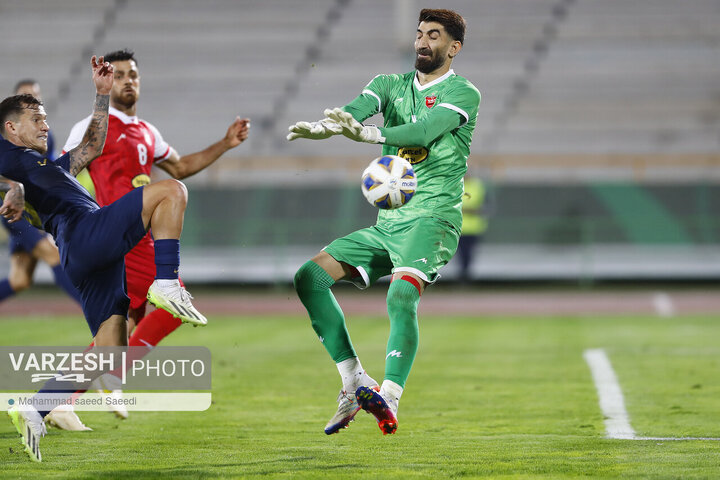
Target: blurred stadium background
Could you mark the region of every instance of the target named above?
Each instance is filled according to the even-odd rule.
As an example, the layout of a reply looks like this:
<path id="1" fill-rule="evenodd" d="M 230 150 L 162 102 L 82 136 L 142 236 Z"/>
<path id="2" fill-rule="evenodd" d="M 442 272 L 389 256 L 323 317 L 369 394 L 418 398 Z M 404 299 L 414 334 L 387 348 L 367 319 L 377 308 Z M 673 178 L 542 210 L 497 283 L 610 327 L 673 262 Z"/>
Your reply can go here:
<path id="1" fill-rule="evenodd" d="M 487 235 L 470 272 L 478 280 L 565 280 L 586 283 L 608 280 L 715 280 L 720 278 L 720 190 L 720 1 L 708 0 L 445 0 L 431 5 L 455 9 L 469 21 L 465 47 L 452 67 L 477 85 L 483 96 L 469 164 L 472 175 L 481 177 L 488 186 L 492 214 Z M 359 190 L 359 173 L 379 152 L 378 146 L 355 144 L 341 138 L 320 142 L 284 140 L 288 124 L 321 118 L 323 108 L 347 104 L 375 74 L 410 71 L 417 11 L 431 3 L 412 0 L 61 0 L 0 0 L 1 60 L 0 91 L 9 96 L 16 80 L 31 76 L 40 82 L 53 131 L 61 147 L 73 124 L 90 113 L 92 89 L 87 66 L 90 55 L 126 47 L 136 50 L 143 83 L 138 115 L 156 125 L 178 152 L 191 153 L 220 138 L 235 114 L 252 118 L 251 138 L 208 170 L 187 181 L 191 196 L 183 237 L 183 276 L 189 283 L 289 283 L 296 268 L 331 240 L 374 221 L 375 209 L 366 204 Z M 457 266 L 452 262 L 443 273 L 448 280 L 456 277 Z M 49 283 L 51 274 L 42 267 L 36 280 Z M 7 271 L 7 254 L 0 257 L 0 271 Z"/>

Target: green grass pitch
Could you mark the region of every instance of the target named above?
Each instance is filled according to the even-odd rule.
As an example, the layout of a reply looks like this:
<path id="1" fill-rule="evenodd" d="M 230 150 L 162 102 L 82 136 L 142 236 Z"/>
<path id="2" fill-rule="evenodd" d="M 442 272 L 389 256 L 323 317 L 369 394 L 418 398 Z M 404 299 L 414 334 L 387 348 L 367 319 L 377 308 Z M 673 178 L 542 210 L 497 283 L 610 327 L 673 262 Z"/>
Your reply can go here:
<path id="1" fill-rule="evenodd" d="M 166 340 L 165 345 L 207 345 L 213 353 L 213 405 L 207 412 L 134 412 L 123 422 L 104 412 L 81 412 L 82 419 L 95 431 L 78 433 L 53 430 L 42 441 L 43 464 L 30 463 L 7 416 L 0 423 L 0 476 L 4 478 L 132 478 L 335 478 L 554 478 L 584 477 L 665 478 L 716 478 L 720 473 L 720 441 L 644 441 L 607 439 L 595 385 L 581 353 L 588 348 L 605 348 L 617 374 L 633 428 L 641 436 L 684 437 L 720 437 L 720 318 L 699 316 L 665 319 L 653 317 L 513 318 L 421 317 L 421 346 L 400 406 L 398 434 L 383 437 L 372 418 L 361 411 L 349 428 L 329 437 L 322 430 L 333 412 L 340 382 L 335 368 L 303 316 L 261 316 L 253 317 L 211 317 L 208 328 L 183 327 Z M 1 320 L 3 345 L 84 345 L 88 332 L 81 318 L 5 317 Z M 351 317 L 348 324 L 361 360 L 372 376 L 381 379 L 388 319 Z"/>

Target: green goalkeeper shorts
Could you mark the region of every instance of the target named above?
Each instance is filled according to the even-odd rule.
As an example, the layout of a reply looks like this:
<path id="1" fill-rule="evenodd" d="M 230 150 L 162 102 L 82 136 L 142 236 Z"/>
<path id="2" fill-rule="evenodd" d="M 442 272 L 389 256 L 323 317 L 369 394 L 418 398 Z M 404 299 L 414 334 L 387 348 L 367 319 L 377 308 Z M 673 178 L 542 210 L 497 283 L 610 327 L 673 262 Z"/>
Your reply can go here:
<path id="1" fill-rule="evenodd" d="M 378 225 L 358 230 L 334 241 L 323 249 L 338 261 L 343 262 L 356 268 L 361 276 L 350 280 L 360 288 L 367 288 L 380 278 L 398 272 L 408 272 L 416 275 L 428 283 L 433 283 L 439 278 L 438 269 L 447 264 L 457 250 L 459 235 L 450 224 L 442 220 L 430 217 L 421 217 L 408 222 Z"/>

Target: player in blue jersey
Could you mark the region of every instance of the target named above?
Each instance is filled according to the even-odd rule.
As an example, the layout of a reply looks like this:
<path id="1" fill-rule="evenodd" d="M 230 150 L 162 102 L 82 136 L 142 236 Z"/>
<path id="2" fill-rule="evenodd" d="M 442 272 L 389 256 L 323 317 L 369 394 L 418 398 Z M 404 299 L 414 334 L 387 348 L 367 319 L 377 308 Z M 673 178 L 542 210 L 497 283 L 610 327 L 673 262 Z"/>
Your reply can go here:
<path id="1" fill-rule="evenodd" d="M 109 96 L 114 77 L 112 65 L 93 56 L 91 62 L 96 95 L 91 121 L 79 145 L 53 162 L 46 157 L 48 124 L 42 102 L 31 95 L 15 95 L 0 102 L 0 159 L 0 173 L 7 192 L 0 210 L 0 215 L 13 222 L 22 217 L 25 201 L 34 208 L 45 230 L 52 234 L 58 246 L 63 267 L 80 294 L 84 313 L 97 346 L 127 346 L 127 317 L 129 299 L 125 291 L 124 256 L 151 228 L 155 239 L 156 279 L 148 291 L 151 301 L 186 322 L 204 326 L 207 321 L 193 306 L 189 295 L 178 281 L 179 259 L 179 242 L 187 200 L 187 190 L 180 181 L 166 180 L 136 189 L 102 209 L 74 177 L 103 151 L 108 125 Z M 44 417 L 50 412 L 41 408 L 11 409 L 8 413 L 22 437 L 26 450 L 33 460 L 40 461 L 39 440 L 45 433 Z M 63 384 L 53 379 L 47 382 L 37 395 L 62 392 L 70 396 Z"/>
<path id="2" fill-rule="evenodd" d="M 58 250 L 51 238 L 31 225 L 27 220 L 23 219 L 10 223 L 4 218 L 0 218 L 9 236 L 10 266 L 8 277 L 0 281 L 0 302 L 5 300 L 28 288 L 32 285 L 35 271 L 38 261 L 43 261 L 51 268 L 55 283 L 68 293 L 74 299 L 80 304 L 79 294 L 65 274 L 60 263 L 60 258 Z M 17 82 L 14 91 L 16 95 L 29 94 L 41 100 L 41 94 L 38 82 L 32 79 L 24 79 Z M 50 160 L 55 160 L 53 134 L 48 130 L 48 143 L 46 156 Z"/>

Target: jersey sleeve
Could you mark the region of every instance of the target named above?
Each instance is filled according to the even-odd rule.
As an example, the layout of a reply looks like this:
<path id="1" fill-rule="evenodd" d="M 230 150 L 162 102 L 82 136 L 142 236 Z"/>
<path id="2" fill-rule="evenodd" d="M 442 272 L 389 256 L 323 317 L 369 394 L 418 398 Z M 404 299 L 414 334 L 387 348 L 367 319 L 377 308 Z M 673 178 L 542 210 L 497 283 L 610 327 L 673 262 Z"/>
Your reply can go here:
<path id="1" fill-rule="evenodd" d="M 464 84 L 456 88 L 448 90 L 442 102 L 435 106 L 432 112 L 418 122 L 380 129 L 382 135 L 385 139 L 384 144 L 402 147 L 409 145 L 427 147 L 435 140 L 445 134 L 464 125 L 477 116 L 481 94 L 471 85 Z"/>
<path id="2" fill-rule="evenodd" d="M 461 126 L 462 117 L 455 112 L 449 109 L 442 109 L 438 108 L 416 123 L 409 123 L 393 127 L 380 128 L 380 132 L 385 139 L 382 143 L 399 147 L 410 146 L 420 146 L 427 147 L 436 139 L 445 134 Z"/>
<path id="3" fill-rule="evenodd" d="M 89 116 L 77 123 L 73 126 L 66 142 L 63 148 L 62 152 L 66 153 L 79 145 L 83 138 L 89 124 L 91 120 L 91 116 Z"/>
<path id="4" fill-rule="evenodd" d="M 461 126 L 477 116 L 481 97 L 480 92 L 471 84 L 465 83 L 449 90 L 443 99 L 443 101 L 436 106 L 453 111 L 460 115 L 463 119 Z"/>
<path id="5" fill-rule="evenodd" d="M 347 112 L 351 114 L 357 121 L 362 122 L 366 119 L 378 113 L 382 112 L 387 104 L 387 100 L 389 96 L 390 84 L 390 80 L 388 75 L 378 75 L 366 85 L 361 94 L 343 108 Z"/>
<path id="6" fill-rule="evenodd" d="M 145 123 L 152 133 L 155 139 L 155 147 L 153 155 L 154 160 L 155 164 L 163 161 L 170 157 L 171 153 L 173 150 L 171 146 L 165 141 L 157 128 L 153 125 L 147 122 Z"/>

